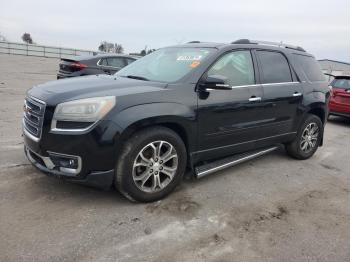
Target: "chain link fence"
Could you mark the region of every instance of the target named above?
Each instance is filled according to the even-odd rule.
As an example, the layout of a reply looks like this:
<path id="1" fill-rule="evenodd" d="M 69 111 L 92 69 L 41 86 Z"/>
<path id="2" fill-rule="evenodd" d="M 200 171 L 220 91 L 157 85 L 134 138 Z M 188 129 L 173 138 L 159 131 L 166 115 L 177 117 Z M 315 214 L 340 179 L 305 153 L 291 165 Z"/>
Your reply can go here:
<path id="1" fill-rule="evenodd" d="M 95 55 L 102 52 L 68 48 L 65 48 L 49 46 L 21 43 L 14 42 L 0 41 L 0 53 L 17 55 L 34 56 L 40 57 L 59 58 L 70 58 L 75 56 L 86 55 Z"/>

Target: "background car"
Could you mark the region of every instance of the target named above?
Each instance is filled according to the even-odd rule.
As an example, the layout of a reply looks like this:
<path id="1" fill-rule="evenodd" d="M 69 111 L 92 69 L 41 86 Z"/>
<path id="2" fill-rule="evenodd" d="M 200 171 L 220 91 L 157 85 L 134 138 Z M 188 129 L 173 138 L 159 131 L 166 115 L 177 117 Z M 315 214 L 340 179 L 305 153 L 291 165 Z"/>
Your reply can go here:
<path id="1" fill-rule="evenodd" d="M 339 116 L 348 117 L 350 118 L 350 76 L 335 76 L 334 80 L 329 84 L 332 88 L 331 94 L 331 98 L 329 103 L 330 115 L 335 115 Z"/>
<path id="2" fill-rule="evenodd" d="M 57 79 L 80 76 L 88 75 L 105 74 L 114 74 L 122 68 L 131 63 L 135 61 L 138 57 L 126 55 L 106 54 L 100 54 L 102 55 L 90 56 L 78 56 L 71 59 L 61 59 L 59 66 L 59 71 L 57 75 Z"/>

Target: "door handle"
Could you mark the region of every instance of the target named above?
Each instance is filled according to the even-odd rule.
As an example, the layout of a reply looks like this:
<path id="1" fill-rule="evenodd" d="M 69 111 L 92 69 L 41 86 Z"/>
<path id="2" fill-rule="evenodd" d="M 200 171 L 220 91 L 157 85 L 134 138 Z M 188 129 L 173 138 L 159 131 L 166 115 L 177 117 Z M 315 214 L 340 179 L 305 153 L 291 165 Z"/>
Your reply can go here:
<path id="1" fill-rule="evenodd" d="M 249 102 L 254 102 L 261 101 L 261 97 L 251 97 L 250 99 L 249 97 Z"/>
<path id="2" fill-rule="evenodd" d="M 297 97 L 302 96 L 302 93 L 298 92 L 295 92 L 293 95 L 293 97 Z"/>

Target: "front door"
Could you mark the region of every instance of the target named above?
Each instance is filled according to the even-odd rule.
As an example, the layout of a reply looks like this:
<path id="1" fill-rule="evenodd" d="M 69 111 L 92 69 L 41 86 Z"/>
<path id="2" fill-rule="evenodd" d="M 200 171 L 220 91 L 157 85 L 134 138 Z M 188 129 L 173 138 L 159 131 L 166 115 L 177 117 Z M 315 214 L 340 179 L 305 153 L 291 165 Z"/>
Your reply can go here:
<path id="1" fill-rule="evenodd" d="M 250 50 L 237 50 L 225 54 L 214 63 L 209 69 L 204 77 L 213 76 L 221 76 L 227 79 L 225 83 L 229 85 L 233 88 L 229 90 L 218 90 L 198 91 L 198 150 L 195 154 L 197 159 L 205 160 L 245 151 L 254 148 L 254 141 L 259 135 L 259 126 L 266 120 L 261 114 L 261 102 L 263 94 L 261 85 L 256 82 L 255 64 Z"/>

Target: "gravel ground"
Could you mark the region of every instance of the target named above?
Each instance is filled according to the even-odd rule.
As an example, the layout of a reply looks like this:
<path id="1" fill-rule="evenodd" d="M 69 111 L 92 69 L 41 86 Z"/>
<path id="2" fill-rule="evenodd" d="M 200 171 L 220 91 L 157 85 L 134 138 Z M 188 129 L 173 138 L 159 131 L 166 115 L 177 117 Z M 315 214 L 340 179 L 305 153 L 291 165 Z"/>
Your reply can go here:
<path id="1" fill-rule="evenodd" d="M 332 117 L 326 128 L 325 146 L 319 149 L 312 159 L 305 161 L 291 160 L 283 150 L 221 172 L 199 180 L 185 180 L 174 193 L 164 200 L 150 204 L 133 204 L 114 191 L 101 191 L 47 177 L 34 169 L 24 157 L 20 126 L 23 100 L 25 91 L 35 84 L 55 79 L 59 60 L 33 57 L 0 55 L 0 236 L 0 261 L 279 261 L 350 261 L 350 164 L 349 137 L 350 121 Z"/>

